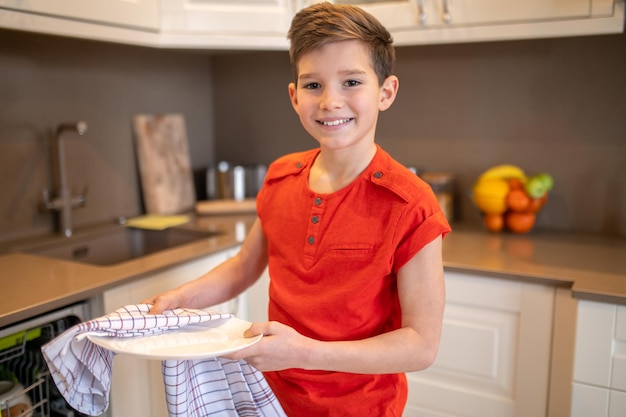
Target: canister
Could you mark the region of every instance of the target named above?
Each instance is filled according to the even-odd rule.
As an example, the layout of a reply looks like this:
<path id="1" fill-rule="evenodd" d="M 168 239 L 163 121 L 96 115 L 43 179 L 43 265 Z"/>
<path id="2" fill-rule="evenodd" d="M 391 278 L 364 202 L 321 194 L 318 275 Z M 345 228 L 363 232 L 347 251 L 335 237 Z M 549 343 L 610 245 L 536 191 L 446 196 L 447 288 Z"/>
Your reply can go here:
<path id="1" fill-rule="evenodd" d="M 261 164 L 241 165 L 234 165 L 226 161 L 221 161 L 215 166 L 209 167 L 206 172 L 206 181 L 207 197 L 209 200 L 218 199 L 232 199 L 240 202 L 246 198 L 255 198 L 263 183 L 267 169 L 265 165 Z"/>
<path id="2" fill-rule="evenodd" d="M 441 172 L 423 172 L 420 176 L 424 181 L 430 185 L 438 201 L 442 211 L 449 222 L 452 222 L 454 215 L 454 196 L 453 189 L 454 177 L 451 173 Z"/>

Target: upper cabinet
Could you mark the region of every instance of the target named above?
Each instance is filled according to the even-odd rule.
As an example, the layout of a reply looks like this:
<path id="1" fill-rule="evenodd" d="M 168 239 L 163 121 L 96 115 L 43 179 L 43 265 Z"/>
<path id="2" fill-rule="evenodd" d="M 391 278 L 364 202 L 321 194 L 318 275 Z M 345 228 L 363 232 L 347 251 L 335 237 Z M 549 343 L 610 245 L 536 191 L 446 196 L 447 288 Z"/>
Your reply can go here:
<path id="1" fill-rule="evenodd" d="M 0 27 L 56 35 L 139 45 L 154 46 L 157 38 L 160 25 L 160 0 L 53 0 L 0 0 Z"/>
<path id="2" fill-rule="evenodd" d="M 334 3 L 351 4 L 359 6 L 376 16 L 393 34 L 396 45 L 447 43 L 566 36 L 611 33 L 621 33 L 624 27 L 624 5 L 623 1 L 605 0 L 411 0 L 396 1 L 374 0 L 335 0 Z"/>
<path id="3" fill-rule="evenodd" d="M 0 27 L 113 42 L 169 48 L 286 50 L 288 46 L 286 35 L 293 16 L 298 10 L 320 0 L 54 0 L 0 0 Z M 624 32 L 624 0 L 392 0 L 334 0 L 335 3 L 358 5 L 380 19 L 391 31 L 396 45 L 408 45 L 587 35 Z"/>
<path id="4" fill-rule="evenodd" d="M 25 12 L 32 15 L 45 16 L 63 19 L 70 19 L 80 21 L 135 28 L 155 31 L 159 29 L 159 0 L 60 0 L 0 0 L 0 8 L 11 10 Z"/>
<path id="5" fill-rule="evenodd" d="M 401 29 L 420 27 L 426 28 L 434 26 L 447 27 L 462 25 L 480 25 L 542 20 L 549 19 L 582 18 L 589 17 L 592 0 L 528 0 L 524 1 L 514 0 L 412 0 L 396 1 L 334 0 L 338 4 L 353 4 L 369 11 L 378 17 L 388 28 Z M 612 4 L 612 0 L 608 1 L 603 0 L 599 3 Z"/>
<path id="6" fill-rule="evenodd" d="M 304 4 L 298 0 L 161 0 L 161 21 L 159 42 L 161 46 L 176 47 L 195 47 L 238 48 L 243 46 L 258 49 L 287 49 L 286 35 L 293 15 Z"/>

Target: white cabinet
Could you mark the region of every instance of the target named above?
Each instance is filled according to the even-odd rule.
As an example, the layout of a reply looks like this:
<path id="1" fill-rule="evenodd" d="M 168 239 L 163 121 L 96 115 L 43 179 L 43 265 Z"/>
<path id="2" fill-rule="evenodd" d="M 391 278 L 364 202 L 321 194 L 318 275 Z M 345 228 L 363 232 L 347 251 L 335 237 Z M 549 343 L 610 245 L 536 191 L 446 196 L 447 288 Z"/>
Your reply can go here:
<path id="1" fill-rule="evenodd" d="M 620 306 L 583 300 L 579 302 L 578 313 L 572 396 L 571 417 L 614 417 L 626 415 L 626 306 Z"/>
<path id="2" fill-rule="evenodd" d="M 293 16 L 304 4 L 304 0 L 159 0 L 158 32 L 153 39 L 153 46 L 176 48 L 229 49 L 259 49 L 270 50 L 275 49 L 284 50 L 288 48 L 287 33 Z"/>
<path id="3" fill-rule="evenodd" d="M 546 415 L 548 397 L 554 298 L 555 291 L 553 287 L 531 283 L 452 272 L 446 272 L 446 288 L 447 296 L 440 349 L 436 360 L 432 366 L 424 371 L 407 374 L 409 385 L 409 397 L 404 417 L 524 417 L 537 417 Z"/>
<path id="4" fill-rule="evenodd" d="M 292 11 L 288 0 L 231 0 L 227 2 L 220 0 L 197 0 L 192 2 L 184 0 L 161 0 L 161 32 L 219 33 L 248 32 L 270 33 L 274 32 L 285 33 L 289 26 Z"/>
<path id="5" fill-rule="evenodd" d="M 300 1 L 294 0 L 231 0 L 227 2 L 222 0 L 161 0 L 160 36 L 159 43 L 165 46 L 184 46 L 188 47 L 196 45 L 211 46 L 223 48 L 228 46 L 237 47 L 243 43 L 250 46 L 256 44 L 260 47 L 285 49 L 287 45 L 286 35 L 293 15 L 300 5 Z"/>
<path id="6" fill-rule="evenodd" d="M 432 21 L 436 24 L 460 25 L 489 24 L 508 22 L 517 22 L 550 19 L 581 18 L 590 16 L 590 7 L 592 0 L 528 0 L 524 1 L 512 0 L 436 0 L 431 3 L 431 14 L 435 15 Z"/>
<path id="7" fill-rule="evenodd" d="M 0 0 L 0 27 L 97 40 L 155 47 L 194 49 L 231 49 L 286 50 L 289 45 L 286 36 L 292 17 L 301 8 L 319 0 L 57 0 Z M 408 45 L 586 35 L 624 32 L 624 0 L 529 0 L 525 1 L 503 0 L 335 0 L 335 2 L 356 4 L 378 17 L 391 31 L 396 45 Z"/>
<path id="8" fill-rule="evenodd" d="M 551 19 L 580 18 L 589 16 L 592 0 L 571 0 L 567 1 L 551 0 L 529 0 L 521 2 L 516 0 L 426 0 L 385 1 L 363 2 L 356 0 L 349 2 L 357 5 L 377 16 L 388 28 L 409 28 L 419 26 L 421 27 L 490 24 Z M 337 1 L 337 3 L 348 3 L 345 1 Z M 603 3 L 613 3 L 612 0 Z"/>
<path id="9" fill-rule="evenodd" d="M 22 30 L 47 34 L 130 44 L 150 46 L 156 46 L 159 26 L 159 0 L 0 0 L 0 27 L 16 30 Z"/>
<path id="10" fill-rule="evenodd" d="M 23 11 L 42 16 L 52 16 L 65 19 L 79 20 L 103 23 L 119 26 L 126 26 L 152 30 L 158 29 L 159 19 L 158 0 L 53 0 L 0 0 L 0 7 Z"/>
<path id="11" fill-rule="evenodd" d="M 581 35 L 596 33 L 623 33 L 624 13 L 623 2 L 611 0 L 529 0 L 525 1 L 509 0 L 403 0 L 399 1 L 335 0 L 336 3 L 348 3 L 358 5 L 378 18 L 392 33 L 396 45 L 462 42 Z"/>
<path id="12" fill-rule="evenodd" d="M 147 360 L 125 355 L 116 355 L 114 360 L 110 398 L 111 400 L 110 413 L 112 417 L 134 417 L 138 416 L 169 417 L 167 411 L 161 366 L 161 362 L 156 360 Z M 108 313 L 124 305 L 139 303 L 144 299 L 182 284 L 196 278 L 234 255 L 238 249 L 230 249 L 202 258 L 163 270 L 159 271 L 144 278 L 106 291 L 103 296 L 103 309 Z M 233 300 L 213 308 L 217 311 L 234 313 L 239 315 L 238 308 L 239 300 Z"/>

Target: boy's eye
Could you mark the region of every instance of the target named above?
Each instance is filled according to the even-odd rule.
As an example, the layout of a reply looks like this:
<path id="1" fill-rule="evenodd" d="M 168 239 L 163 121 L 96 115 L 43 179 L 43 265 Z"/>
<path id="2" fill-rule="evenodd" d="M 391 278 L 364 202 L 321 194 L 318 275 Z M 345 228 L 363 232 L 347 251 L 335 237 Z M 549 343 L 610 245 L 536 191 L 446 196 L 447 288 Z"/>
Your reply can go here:
<path id="1" fill-rule="evenodd" d="M 311 82 L 304 85 L 303 88 L 308 89 L 316 89 L 320 87 L 319 83 L 315 82 Z"/>
<path id="2" fill-rule="evenodd" d="M 361 84 L 359 81 L 355 80 L 349 80 L 345 82 L 345 85 L 349 87 L 357 86 Z"/>

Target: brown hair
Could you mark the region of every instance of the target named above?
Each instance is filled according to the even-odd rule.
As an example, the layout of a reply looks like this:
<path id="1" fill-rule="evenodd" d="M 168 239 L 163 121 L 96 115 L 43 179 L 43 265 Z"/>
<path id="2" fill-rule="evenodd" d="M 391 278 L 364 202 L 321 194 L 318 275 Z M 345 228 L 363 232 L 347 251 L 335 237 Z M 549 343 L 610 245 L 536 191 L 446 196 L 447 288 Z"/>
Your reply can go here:
<path id="1" fill-rule="evenodd" d="M 372 66 L 377 75 L 380 86 L 392 72 L 395 55 L 392 36 L 384 26 L 375 18 L 368 13 L 355 6 L 322 2 L 303 9 L 294 16 L 288 34 L 288 38 L 291 42 L 289 54 L 291 63 L 293 67 L 296 84 L 298 75 L 298 62 L 303 55 L 328 43 L 347 40 L 360 40 L 367 46 L 371 53 Z"/>

